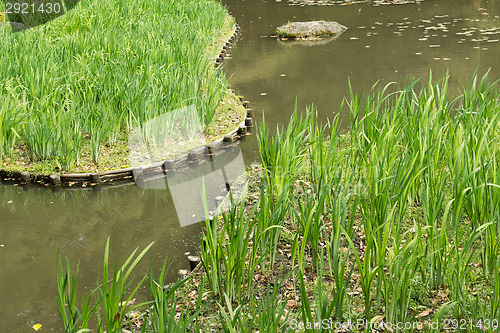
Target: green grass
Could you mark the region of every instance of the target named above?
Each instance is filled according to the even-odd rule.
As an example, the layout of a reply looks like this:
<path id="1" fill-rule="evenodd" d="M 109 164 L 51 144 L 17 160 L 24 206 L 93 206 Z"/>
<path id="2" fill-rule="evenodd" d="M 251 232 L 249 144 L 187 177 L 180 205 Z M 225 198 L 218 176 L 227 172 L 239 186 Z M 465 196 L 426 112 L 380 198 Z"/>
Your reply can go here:
<path id="1" fill-rule="evenodd" d="M 102 1 L 82 0 L 72 11 L 44 25 L 18 33 L 12 34 L 5 28 L 1 34 L 0 58 L 0 155 L 9 157 L 15 149 L 24 149 L 32 162 L 54 159 L 61 170 L 70 170 L 76 167 L 85 152 L 81 149 L 82 141 L 89 140 L 88 150 L 94 163 L 100 163 L 102 156 L 101 149 L 106 144 L 115 140 L 123 131 L 128 132 L 154 117 L 185 106 L 194 105 L 205 129 L 209 128 L 219 104 L 223 98 L 228 84 L 222 72 L 215 70 L 212 64 L 222 32 L 226 33 L 234 23 L 227 19 L 227 10 L 215 2 L 207 0 L 193 1 L 138 1 L 110 0 Z"/>
<path id="2" fill-rule="evenodd" d="M 100 146 L 100 155 L 98 164 L 93 162 L 93 156 L 90 136 L 86 133 L 82 138 L 79 157 L 77 162 L 72 164 L 71 169 L 71 173 L 86 172 L 95 172 L 123 168 L 131 166 L 130 152 L 128 140 L 129 132 L 126 129 L 114 134 L 114 138 L 109 140 Z M 64 168 L 60 161 L 60 158 L 54 157 L 48 157 L 41 160 L 33 160 L 25 144 L 19 142 L 18 138 L 14 135 L 12 139 L 18 142 L 11 151 L 8 151 L 3 157 L 1 169 L 14 171 L 25 170 L 33 173 L 42 174 L 50 174 L 56 172 L 65 172 L 70 170 Z M 237 127 L 245 117 L 246 112 L 236 96 L 228 90 L 227 91 L 217 110 L 213 120 L 205 131 L 205 139 L 207 143 L 224 136 L 229 130 Z M 186 152 L 191 148 L 198 148 L 194 146 L 169 144 L 166 148 L 156 150 L 160 156 L 158 156 L 159 160 L 174 158 L 180 154 Z"/>
<path id="3" fill-rule="evenodd" d="M 127 313 L 135 308 L 131 306 L 131 300 L 144 282 L 146 277 L 134 284 L 134 278 L 131 274 L 134 268 L 154 243 L 150 244 L 136 256 L 137 247 L 120 267 L 116 262 L 110 276 L 109 242 L 108 238 L 105 249 L 102 280 L 97 279 L 97 287 L 87 295 L 83 295 L 81 303 L 77 302 L 77 290 L 78 264 L 76 272 L 72 273 L 70 262 L 66 259 L 65 270 L 58 254 L 57 263 L 58 294 L 57 298 L 58 310 L 65 332 L 83 332 L 88 330 L 89 322 L 92 318 L 97 321 L 97 328 L 100 333 L 104 330 L 108 332 L 121 332 L 123 323 Z M 165 266 L 162 272 L 164 274 Z"/>
<path id="4" fill-rule="evenodd" d="M 184 327 L 186 317 L 198 329 L 231 332 L 280 331 L 331 332 L 331 324 L 352 321 L 407 323 L 412 329 L 394 328 L 394 332 L 441 332 L 447 319 L 448 326 L 465 325 L 461 332 L 496 332 L 500 313 L 500 240 L 499 127 L 500 97 L 496 83 L 488 83 L 486 74 L 483 78 L 475 77 L 459 97 L 452 100 L 447 96 L 447 78 L 425 83 L 415 80 L 405 84 L 372 89 L 359 97 L 353 93 L 346 99 L 351 121 L 348 133 L 341 134 L 336 119 L 326 126 L 319 126 L 311 109 L 301 118 L 295 112 L 288 124 L 279 128 L 273 137 L 262 124 L 258 130 L 262 167 L 247 205 L 240 205 L 207 222 L 202 241 L 201 255 L 203 270 L 193 275 L 189 282 L 174 284 L 177 298 L 186 303 L 176 324 L 170 322 L 175 302 L 165 304 L 160 293 L 152 296 L 154 302 L 161 302 L 166 322 Z M 424 323 L 422 331 L 415 328 L 417 322 Z M 314 329 L 314 322 L 326 323 Z"/>
<path id="5" fill-rule="evenodd" d="M 402 85 L 393 84 L 380 88 L 374 87 L 366 94 L 359 96 L 353 93 L 346 101 L 350 114 L 350 131 L 341 135 L 335 120 L 326 127 L 318 126 L 313 111 L 299 119 L 296 112 L 287 126 L 279 128 L 272 138 L 263 124 L 258 131 L 264 185 L 259 192 L 259 199 L 253 204 L 259 209 L 248 213 L 253 224 L 246 223 L 247 232 L 254 236 L 247 260 L 258 258 L 260 274 L 271 274 L 276 265 L 275 254 L 284 248 L 289 257 L 288 265 L 292 272 L 292 292 L 279 294 L 298 303 L 298 307 L 289 309 L 288 318 L 304 322 L 314 322 L 331 319 L 341 321 L 361 319 L 391 322 L 430 322 L 440 319 L 454 319 L 477 323 L 481 320 L 494 320 L 500 317 L 499 247 L 500 243 L 500 187 L 498 183 L 498 118 L 500 103 L 497 85 L 488 83 L 486 74 L 483 78 L 475 77 L 459 98 L 452 100 L 447 96 L 447 78 L 434 82 L 411 81 Z M 239 219 L 231 219 L 219 227 L 217 247 L 231 237 L 228 225 L 242 225 Z M 252 296 L 242 296 L 236 304 L 239 310 L 234 317 L 245 318 L 252 307 Z M 269 227 L 287 235 L 274 242 Z M 235 330 L 248 331 L 237 319 L 231 319 Z M 219 286 L 232 282 L 223 275 L 218 275 Z M 257 295 L 263 286 L 256 282 L 250 289 Z M 476 331 L 493 332 L 487 325 Z M 431 301 L 422 300 L 423 289 Z M 218 254 L 224 258 L 223 245 Z M 214 271 L 207 262 L 206 271 Z M 225 267 L 219 264 L 218 271 L 224 271 Z M 278 223 L 272 221 L 272 217 L 277 217 Z"/>

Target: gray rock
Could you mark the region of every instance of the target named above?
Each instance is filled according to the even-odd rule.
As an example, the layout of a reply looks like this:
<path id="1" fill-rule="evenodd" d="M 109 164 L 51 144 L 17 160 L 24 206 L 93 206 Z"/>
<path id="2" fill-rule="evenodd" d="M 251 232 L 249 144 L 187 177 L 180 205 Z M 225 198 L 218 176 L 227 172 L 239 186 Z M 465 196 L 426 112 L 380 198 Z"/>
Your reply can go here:
<path id="1" fill-rule="evenodd" d="M 281 38 L 302 39 L 309 39 L 320 38 L 330 36 L 337 36 L 344 32 L 347 28 L 339 23 L 331 21 L 310 21 L 308 22 L 292 22 L 277 28 L 276 31 L 277 36 Z"/>
<path id="2" fill-rule="evenodd" d="M 10 26 L 12 30 L 12 32 L 16 32 L 25 30 L 25 26 L 21 23 L 15 22 L 0 22 L 0 29 L 4 29 L 5 27 Z"/>

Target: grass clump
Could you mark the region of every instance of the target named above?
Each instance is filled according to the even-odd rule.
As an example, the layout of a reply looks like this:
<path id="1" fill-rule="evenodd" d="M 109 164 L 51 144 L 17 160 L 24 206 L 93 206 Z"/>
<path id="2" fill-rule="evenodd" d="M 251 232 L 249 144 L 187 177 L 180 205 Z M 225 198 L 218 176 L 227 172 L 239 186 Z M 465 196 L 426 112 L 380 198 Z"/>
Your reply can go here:
<path id="1" fill-rule="evenodd" d="M 352 93 L 346 101 L 350 115 L 350 131 L 341 134 L 336 119 L 326 127 L 318 126 L 313 111 L 300 119 L 296 112 L 287 126 L 278 128 L 272 138 L 263 124 L 258 131 L 262 165 L 262 187 L 257 191 L 258 197 L 246 210 L 248 218 L 244 220 L 227 213 L 216 235 L 212 230 L 204 236 L 207 246 L 201 249 L 207 272 L 235 272 L 234 267 L 207 259 L 215 250 L 221 258 L 228 256 L 234 242 L 246 243 L 250 250 L 238 262 L 248 268 L 239 280 L 253 276 L 246 288 L 250 293 L 239 293 L 228 300 L 216 293 L 234 282 L 221 273 L 209 284 L 215 295 L 213 299 L 226 304 L 223 328 L 232 323 L 234 331 L 250 331 L 258 329 L 256 324 L 249 330 L 245 318 L 265 314 L 254 312 L 256 299 L 263 297 L 266 286 L 279 289 L 277 305 L 285 306 L 286 314 L 278 318 L 280 330 L 333 331 L 335 323 L 363 321 L 364 325 L 359 331 L 369 331 L 370 323 L 408 323 L 413 331 L 433 331 L 436 321 L 469 325 L 464 331 L 494 332 L 497 328 L 500 311 L 499 249 L 500 241 L 500 187 L 498 181 L 498 118 L 500 103 L 497 84 L 488 84 L 486 75 L 482 78 L 475 77 L 459 98 L 451 100 L 447 94 L 447 78 L 421 85 L 417 79 L 401 86 L 389 85 L 380 89 L 375 86 L 363 97 Z M 238 230 L 246 230 L 238 240 L 233 240 L 235 224 Z M 289 277 L 276 274 L 280 267 L 286 267 Z M 406 328 L 393 327 L 393 331 L 406 332 Z M 247 234 L 254 236 L 246 241 Z"/>
<path id="2" fill-rule="evenodd" d="M 138 1 L 110 0 L 103 1 L 83 0 L 70 12 L 44 25 L 18 33 L 11 33 L 5 29 L 1 29 L 0 61 L 0 155 L 9 157 L 16 150 L 24 152 L 29 159 L 25 164 L 55 160 L 60 169 L 71 170 L 77 167 L 84 154 L 90 152 L 92 164 L 98 164 L 102 158 L 102 147 L 108 143 L 114 143 L 123 132 L 129 132 L 155 117 L 186 106 L 195 105 L 204 130 L 210 128 L 220 102 L 225 96 L 228 83 L 221 71 L 214 68 L 212 61 L 222 31 L 231 30 L 234 25 L 225 8 L 210 0 L 190 1 Z M 83 144 L 88 139 L 88 148 Z"/>
<path id="3" fill-rule="evenodd" d="M 450 100 L 447 95 L 447 78 L 419 86 L 419 80 L 404 85 L 379 89 L 375 86 L 364 96 L 353 94 L 346 100 L 350 116 L 350 130 L 340 134 L 337 118 L 326 126 L 319 126 L 313 111 L 301 117 L 295 112 L 287 126 L 279 127 L 272 137 L 264 125 L 259 126 L 258 134 L 262 165 L 253 171 L 252 192 L 246 203 L 234 207 L 211 222 L 207 220 L 201 248 L 202 269 L 188 282 L 178 286 L 178 298 L 185 300 L 184 315 L 204 331 L 245 332 L 341 331 L 343 323 L 355 322 L 355 331 L 370 332 L 373 327 L 392 332 L 439 332 L 446 326 L 465 332 L 497 332 L 500 318 L 500 205 L 498 122 L 500 103 L 497 84 L 488 84 L 486 75 L 480 79 L 476 77 L 458 98 Z M 176 308 L 176 302 L 169 301 L 170 309 Z"/>

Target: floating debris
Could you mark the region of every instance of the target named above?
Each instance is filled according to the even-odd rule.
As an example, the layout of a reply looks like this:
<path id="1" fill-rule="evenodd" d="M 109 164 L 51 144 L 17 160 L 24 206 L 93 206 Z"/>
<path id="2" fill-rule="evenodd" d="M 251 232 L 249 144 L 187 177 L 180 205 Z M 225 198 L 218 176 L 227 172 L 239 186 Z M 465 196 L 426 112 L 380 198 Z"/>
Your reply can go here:
<path id="1" fill-rule="evenodd" d="M 439 24 L 435 26 L 425 27 L 425 30 L 445 30 L 447 29 L 445 25 L 441 23 L 437 23 Z"/>
<path id="2" fill-rule="evenodd" d="M 468 36 L 472 36 L 474 32 L 475 31 L 466 31 L 464 32 L 457 32 L 456 34 L 460 36 L 461 35 Z"/>
<path id="3" fill-rule="evenodd" d="M 388 5 L 396 5 L 413 4 L 417 4 L 422 2 L 425 0 L 376 0 L 372 1 L 362 0 L 288 0 L 289 5 L 304 6 L 317 6 L 338 5 L 342 6 L 349 5 L 361 4 L 365 4 L 369 3 L 373 6 Z"/>
<path id="4" fill-rule="evenodd" d="M 484 35 L 487 35 L 500 34 L 500 27 L 492 27 L 494 28 L 484 29 L 479 29 L 479 32 Z"/>

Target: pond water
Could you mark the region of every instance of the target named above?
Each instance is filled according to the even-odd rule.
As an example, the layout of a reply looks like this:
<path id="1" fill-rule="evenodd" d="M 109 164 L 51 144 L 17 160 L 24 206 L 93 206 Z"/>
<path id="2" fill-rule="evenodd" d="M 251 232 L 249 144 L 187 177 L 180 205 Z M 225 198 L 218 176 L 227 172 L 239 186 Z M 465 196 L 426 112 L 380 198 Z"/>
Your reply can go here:
<path id="1" fill-rule="evenodd" d="M 0 332 L 25 332 L 36 323 L 41 323 L 45 332 L 55 327 L 59 331 L 55 297 L 57 293 L 55 264 L 58 246 L 62 257 L 68 256 L 74 267 L 80 259 L 79 279 L 81 290 L 88 293 L 91 288 L 95 288 L 98 275 L 102 276 L 101 270 L 106 239 L 110 237 L 110 257 L 122 263 L 135 247 L 145 248 L 150 242 L 156 241 L 137 272 L 143 274 L 148 270 L 152 258 L 158 267 L 166 255 L 170 258 L 178 257 L 170 269 L 174 277 L 178 269 L 187 267 L 188 261 L 184 252 L 197 252 L 200 236 L 200 224 L 181 227 L 177 218 L 171 193 L 140 188 L 134 185 L 98 191 L 64 191 L 56 192 L 43 188 L 26 189 L 0 185 L 0 296 Z"/>
<path id="2" fill-rule="evenodd" d="M 219 149 L 210 157 L 166 174 L 152 175 L 145 172 L 139 173 L 131 184 L 113 188 L 47 188 L 31 186 L 12 186 L 13 184 L 0 184 L 0 293 L 2 301 L 0 305 L 0 332 L 7 326 L 9 332 L 24 331 L 30 326 L 39 323 L 60 332 L 55 300 L 56 290 L 56 260 L 58 248 L 62 258 L 68 257 L 74 268 L 80 259 L 79 289 L 87 294 L 96 287 L 97 277 L 102 275 L 103 254 L 106 242 L 110 236 L 110 267 L 116 259 L 121 264 L 136 247 L 143 248 L 154 241 L 154 245 L 136 269 L 139 276 L 144 275 L 149 269 L 152 260 L 159 270 L 166 256 L 171 262 L 169 281 L 178 278 L 178 271 L 189 267 L 188 254 L 197 254 L 199 249 L 203 211 L 205 206 L 200 193 L 205 190 L 207 197 L 206 209 L 214 214 L 217 197 L 227 195 L 229 186 L 233 189 L 235 205 L 245 198 L 245 167 L 241 150 L 236 146 Z M 137 297 L 144 298 L 146 293 L 144 288 Z"/>
<path id="3" fill-rule="evenodd" d="M 349 78 L 356 94 L 378 81 L 381 86 L 393 81 L 401 82 L 406 78 L 428 78 L 430 69 L 434 78 L 441 78 L 449 71 L 450 94 L 454 94 L 467 85 L 475 70 L 482 75 L 491 67 L 490 78 L 491 82 L 500 79 L 500 2 L 481 0 L 465 1 L 443 0 L 424 0 L 414 4 L 380 5 L 373 1 L 353 2 L 349 5 L 301 6 L 274 0 L 223 0 L 226 5 L 241 27 L 241 38 L 231 53 L 232 59 L 224 63 L 225 70 L 234 89 L 252 103 L 257 123 L 265 112 L 266 124 L 273 126 L 288 120 L 296 101 L 300 112 L 312 104 L 317 109 L 319 118 L 324 122 L 339 111 L 343 98 L 349 95 Z M 349 29 L 339 37 L 325 44 L 282 42 L 271 37 L 277 27 L 292 21 L 307 21 L 312 20 L 335 20 Z M 254 137 L 241 145 L 249 158 L 258 156 L 256 142 Z M 344 126 L 349 123 L 346 113 L 338 115 Z M 328 1 L 332 3 L 343 1 Z"/>
<path id="4" fill-rule="evenodd" d="M 253 0 L 223 0 L 242 28 L 241 39 L 232 51 L 232 58 L 224 61 L 224 67 L 234 89 L 252 104 L 257 122 L 265 111 L 267 125 L 272 126 L 286 122 L 297 100 L 299 111 L 313 103 L 323 123 L 339 111 L 342 100 L 348 93 L 348 77 L 356 93 L 379 80 L 381 85 L 409 77 L 428 77 L 430 69 L 438 79 L 448 71 L 450 75 L 450 91 L 457 92 L 466 85 L 476 68 L 481 75 L 490 67 L 492 81 L 500 78 L 498 63 L 500 52 L 500 3 L 493 1 L 479 1 L 425 0 L 415 4 L 377 6 L 377 2 L 355 3 L 350 5 L 302 6 L 284 2 Z M 173 279 L 178 269 L 187 265 L 186 253 L 198 251 L 201 228 L 198 223 L 182 227 L 176 212 L 175 192 L 164 189 L 143 188 L 133 185 L 109 189 L 77 191 L 54 191 L 44 188 L 26 188 L 0 184 L 0 332 L 30 331 L 33 324 L 41 322 L 43 331 L 60 331 L 55 304 L 56 287 L 55 268 L 57 248 L 74 263 L 80 258 L 80 286 L 88 289 L 95 287 L 107 237 L 111 237 L 111 260 L 123 261 L 135 247 L 142 248 L 154 240 L 154 245 L 137 271 L 146 273 L 152 259 L 159 265 L 165 256 L 176 259 L 171 269 Z M 327 43 L 306 45 L 278 41 L 271 37 L 275 28 L 290 21 L 319 20 L 335 20 L 349 28 L 338 38 Z M 258 158 L 256 141 L 254 135 L 240 143 L 246 165 Z M 340 112 L 339 118 L 345 122 L 347 118 Z"/>

